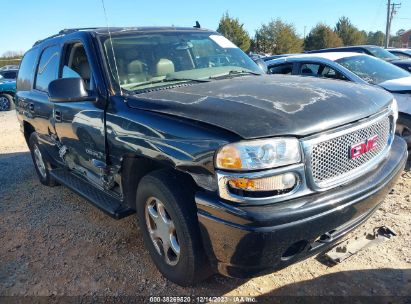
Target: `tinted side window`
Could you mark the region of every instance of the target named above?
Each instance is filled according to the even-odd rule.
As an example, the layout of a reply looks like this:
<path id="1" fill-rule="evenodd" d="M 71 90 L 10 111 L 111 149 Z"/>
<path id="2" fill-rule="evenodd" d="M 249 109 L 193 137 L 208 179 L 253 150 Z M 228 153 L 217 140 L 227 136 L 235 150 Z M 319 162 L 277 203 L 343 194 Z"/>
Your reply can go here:
<path id="1" fill-rule="evenodd" d="M 47 92 L 49 83 L 54 80 L 57 79 L 59 63 L 59 46 L 52 46 L 45 49 L 42 54 L 40 60 L 37 70 L 35 88 L 41 91 Z"/>
<path id="2" fill-rule="evenodd" d="M 343 80 L 348 80 L 344 75 L 339 72 L 328 66 L 323 66 L 321 70 L 320 77 Z"/>
<path id="3" fill-rule="evenodd" d="M 268 69 L 268 73 L 271 74 L 292 74 L 293 64 L 291 63 L 285 63 L 287 64 L 283 64 L 275 66 L 270 66 Z"/>
<path id="4" fill-rule="evenodd" d="M 300 70 L 300 74 L 303 76 L 311 76 L 324 78 L 337 79 L 344 80 L 348 80 L 346 77 L 339 72 L 328 66 L 323 64 L 308 63 L 304 63 L 303 65 L 302 63 Z"/>
<path id="5" fill-rule="evenodd" d="M 17 90 L 22 91 L 28 91 L 32 89 L 34 71 L 39 51 L 37 47 L 28 51 L 24 56 L 21 63 L 18 74 L 17 85 Z"/>
<path id="6" fill-rule="evenodd" d="M 5 71 L 7 72 L 3 72 L 2 74 L 4 78 L 9 79 L 15 79 L 17 75 L 17 72 L 15 71 Z"/>
<path id="7" fill-rule="evenodd" d="M 319 64 L 315 64 L 305 63 L 307 64 L 302 64 L 301 67 L 300 74 L 304 76 L 318 76 L 318 74 L 320 66 Z"/>

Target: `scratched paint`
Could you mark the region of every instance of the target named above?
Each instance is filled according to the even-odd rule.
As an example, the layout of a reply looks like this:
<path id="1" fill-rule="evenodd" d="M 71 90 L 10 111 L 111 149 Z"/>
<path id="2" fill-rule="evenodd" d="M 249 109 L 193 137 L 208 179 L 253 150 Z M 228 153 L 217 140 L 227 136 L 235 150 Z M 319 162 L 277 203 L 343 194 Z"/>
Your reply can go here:
<path id="1" fill-rule="evenodd" d="M 127 103 L 130 107 L 148 110 L 191 119 L 220 127 L 246 138 L 255 138 L 282 135 L 304 136 L 352 122 L 374 114 L 386 106 L 392 99 L 391 95 L 380 89 L 341 81 L 325 80 L 314 78 L 277 75 L 267 76 L 245 76 L 158 90 L 128 96 Z"/>

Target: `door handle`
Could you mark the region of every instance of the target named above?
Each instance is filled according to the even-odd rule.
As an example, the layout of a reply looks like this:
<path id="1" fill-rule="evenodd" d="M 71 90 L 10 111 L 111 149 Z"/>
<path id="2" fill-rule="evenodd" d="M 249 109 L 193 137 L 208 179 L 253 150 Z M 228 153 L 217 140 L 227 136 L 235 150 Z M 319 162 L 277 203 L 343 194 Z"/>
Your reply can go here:
<path id="1" fill-rule="evenodd" d="M 57 122 L 61 122 L 62 120 L 62 116 L 61 111 L 55 110 L 54 115 L 56 123 Z"/>
<path id="2" fill-rule="evenodd" d="M 33 103 L 29 103 L 29 107 L 28 105 L 29 109 L 29 111 L 32 112 L 34 112 L 34 104 Z"/>

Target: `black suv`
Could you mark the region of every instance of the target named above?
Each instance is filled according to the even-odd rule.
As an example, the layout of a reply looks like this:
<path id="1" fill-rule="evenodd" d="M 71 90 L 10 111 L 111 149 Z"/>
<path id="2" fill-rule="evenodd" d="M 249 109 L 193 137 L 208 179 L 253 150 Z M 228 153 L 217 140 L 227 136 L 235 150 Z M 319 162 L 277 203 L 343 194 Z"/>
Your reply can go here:
<path id="1" fill-rule="evenodd" d="M 67 30 L 37 43 L 24 55 L 17 81 L 17 114 L 31 153 L 39 179 L 45 186 L 64 184 L 113 217 L 119 219 L 136 212 L 145 244 L 154 262 L 163 275 L 182 286 L 192 284 L 217 271 L 232 277 L 248 277 L 279 269 L 330 248 L 337 240 L 367 219 L 378 206 L 404 168 L 407 155 L 405 142 L 393 134 L 397 117 L 396 102 L 390 94 L 378 89 L 339 81 L 263 75 L 255 63 L 232 43 L 217 33 L 204 28 L 114 28 Z"/>

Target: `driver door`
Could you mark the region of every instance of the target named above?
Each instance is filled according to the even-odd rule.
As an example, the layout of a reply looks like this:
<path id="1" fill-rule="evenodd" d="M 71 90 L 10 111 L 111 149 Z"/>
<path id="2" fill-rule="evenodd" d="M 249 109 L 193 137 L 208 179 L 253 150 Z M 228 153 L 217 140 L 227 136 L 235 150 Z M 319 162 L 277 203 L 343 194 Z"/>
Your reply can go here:
<path id="1" fill-rule="evenodd" d="M 102 186 L 102 170 L 105 166 L 105 145 L 104 122 L 104 110 L 97 107 L 95 102 L 91 101 L 74 102 L 54 103 L 54 113 L 55 131 L 62 146 L 59 147 L 60 151 L 60 155 L 64 155 L 64 160 L 66 164 L 70 169 L 83 176 L 95 184 Z M 66 44 L 63 49 L 62 60 L 62 66 L 59 74 L 60 78 L 67 78 L 78 77 L 83 79 L 90 96 L 96 95 L 93 74 L 88 58 L 87 50 L 81 41 L 74 41 Z"/>

